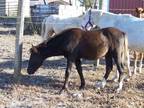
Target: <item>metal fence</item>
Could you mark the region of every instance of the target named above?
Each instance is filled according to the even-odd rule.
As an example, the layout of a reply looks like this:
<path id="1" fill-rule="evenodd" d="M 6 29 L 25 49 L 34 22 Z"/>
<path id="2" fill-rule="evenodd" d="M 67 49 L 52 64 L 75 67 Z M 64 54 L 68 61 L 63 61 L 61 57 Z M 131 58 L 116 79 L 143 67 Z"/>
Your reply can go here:
<path id="1" fill-rule="evenodd" d="M 30 6 L 30 9 L 25 8 L 25 11 L 23 12 L 26 12 L 27 16 L 25 17 L 24 34 L 27 34 L 40 33 L 41 24 L 40 26 L 42 19 L 43 21 L 43 18 L 52 14 L 58 14 L 58 6 L 54 4 L 53 5 L 49 5 L 39 4 L 38 5 L 32 6 Z M 13 28 L 13 31 L 15 27 L 16 29 L 16 20 L 18 16 L 17 17 L 18 7 L 18 0 L 9 0 L 7 3 L 7 0 L 0 0 L 0 26 L 2 27 Z M 17 33 L 15 32 L 10 32 L 9 30 L 9 33 Z M 30 14 L 29 15 L 28 17 L 28 10 Z M 0 33 L 3 33 L 1 30 Z M 27 4 L 26 1 L 25 3 Z"/>
<path id="2" fill-rule="evenodd" d="M 110 8 L 109 6 L 110 12 L 116 13 L 116 14 L 120 13 L 125 14 L 123 13 L 127 14 L 131 14 L 135 16 L 136 16 L 136 11 L 134 10 L 138 7 L 143 7 L 144 9 L 144 0 L 110 0 Z"/>

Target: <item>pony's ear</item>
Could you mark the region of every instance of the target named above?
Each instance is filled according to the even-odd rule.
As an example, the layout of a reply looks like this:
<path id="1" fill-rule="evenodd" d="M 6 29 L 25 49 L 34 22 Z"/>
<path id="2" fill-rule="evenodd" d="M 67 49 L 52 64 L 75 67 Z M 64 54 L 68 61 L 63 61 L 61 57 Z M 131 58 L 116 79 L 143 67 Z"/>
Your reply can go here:
<path id="1" fill-rule="evenodd" d="M 31 52 L 34 51 L 32 52 L 38 53 L 38 51 L 36 47 L 32 45 Z"/>
<path id="2" fill-rule="evenodd" d="M 38 45 L 37 48 L 44 47 L 42 48 L 47 47 L 47 41 L 42 42 L 44 43 Z"/>

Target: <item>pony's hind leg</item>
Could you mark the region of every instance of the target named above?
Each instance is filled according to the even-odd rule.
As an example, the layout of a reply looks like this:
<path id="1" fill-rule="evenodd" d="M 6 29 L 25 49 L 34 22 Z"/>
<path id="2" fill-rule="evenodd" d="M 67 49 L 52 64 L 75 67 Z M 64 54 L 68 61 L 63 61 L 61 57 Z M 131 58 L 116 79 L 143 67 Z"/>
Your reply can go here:
<path id="1" fill-rule="evenodd" d="M 81 63 L 80 59 L 77 59 L 75 62 L 76 68 L 80 77 L 81 82 L 81 86 L 78 88 L 83 89 L 84 89 L 85 85 L 85 82 L 84 77 L 82 71 Z"/>
<path id="2" fill-rule="evenodd" d="M 125 79 L 124 70 L 124 65 L 122 61 L 121 52 L 116 52 L 114 55 L 114 60 L 116 64 L 118 72 L 119 72 L 119 77 L 118 81 L 119 83 L 117 91 L 118 94 L 122 89 L 123 85 L 123 80 Z"/>
<path id="3" fill-rule="evenodd" d="M 132 75 L 132 73 L 130 67 L 130 55 L 129 51 L 125 52 L 127 53 L 127 65 L 129 77 L 133 76 Z"/>
<path id="4" fill-rule="evenodd" d="M 99 88 L 104 88 L 106 84 L 106 81 L 109 75 L 112 70 L 113 66 L 112 54 L 111 53 L 107 53 L 105 57 L 106 63 L 106 72 L 103 79 L 97 86 Z"/>
<path id="5" fill-rule="evenodd" d="M 117 82 L 119 78 L 119 73 L 117 69 L 116 68 L 116 72 L 113 78 L 112 77 L 112 81 Z"/>

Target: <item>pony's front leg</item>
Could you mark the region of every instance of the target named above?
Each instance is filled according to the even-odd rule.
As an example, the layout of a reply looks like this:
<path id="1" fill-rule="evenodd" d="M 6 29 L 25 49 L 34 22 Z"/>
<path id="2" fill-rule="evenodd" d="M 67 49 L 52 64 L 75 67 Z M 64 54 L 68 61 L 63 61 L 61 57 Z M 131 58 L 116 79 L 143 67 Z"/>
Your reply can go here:
<path id="1" fill-rule="evenodd" d="M 107 79 L 109 75 L 112 70 L 113 66 L 112 55 L 109 53 L 108 53 L 105 58 L 106 62 L 106 72 L 103 79 L 100 83 L 97 84 L 97 87 L 98 89 L 103 88 L 105 87 Z"/>
<path id="2" fill-rule="evenodd" d="M 72 62 L 69 60 L 67 60 L 67 67 L 65 73 L 65 79 L 64 84 L 61 90 L 60 89 L 60 94 L 61 94 L 63 90 L 69 91 L 68 90 L 68 82 L 69 74 L 70 74 L 73 62 Z"/>
<path id="3" fill-rule="evenodd" d="M 77 59 L 75 63 L 76 67 L 76 68 L 80 77 L 81 83 L 81 87 L 80 85 L 79 89 L 84 89 L 85 85 L 85 82 L 84 77 L 82 71 L 81 62 L 79 58 L 78 61 Z"/>

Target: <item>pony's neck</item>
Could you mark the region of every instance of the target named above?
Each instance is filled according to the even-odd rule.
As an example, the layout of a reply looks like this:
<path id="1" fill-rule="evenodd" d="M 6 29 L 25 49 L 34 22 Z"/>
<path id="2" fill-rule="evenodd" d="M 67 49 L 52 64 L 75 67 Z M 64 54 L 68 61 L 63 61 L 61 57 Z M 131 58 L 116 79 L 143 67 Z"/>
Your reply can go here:
<path id="1" fill-rule="evenodd" d="M 46 45 L 41 48 L 39 48 L 39 49 L 42 55 L 43 53 L 44 57 L 48 58 L 46 57 L 57 56 L 63 55 L 62 44 L 60 40 L 61 40 L 59 36 L 57 36 L 53 38 L 46 43 L 43 43 Z"/>
<path id="2" fill-rule="evenodd" d="M 54 56 L 58 56 L 63 55 L 63 54 L 62 50 L 61 50 L 54 46 L 48 46 L 44 48 L 40 51 L 40 52 L 43 56 L 44 57 L 46 58 Z"/>

